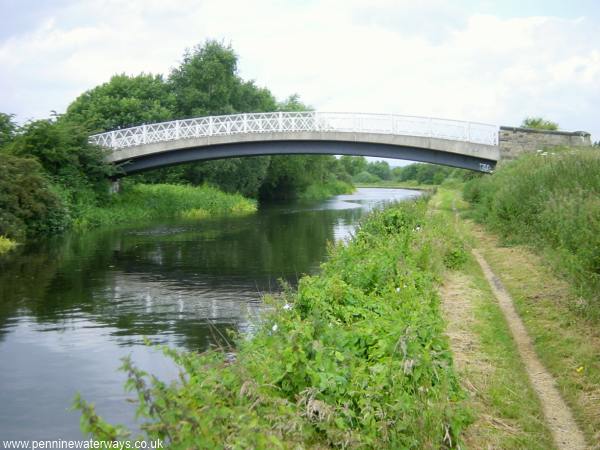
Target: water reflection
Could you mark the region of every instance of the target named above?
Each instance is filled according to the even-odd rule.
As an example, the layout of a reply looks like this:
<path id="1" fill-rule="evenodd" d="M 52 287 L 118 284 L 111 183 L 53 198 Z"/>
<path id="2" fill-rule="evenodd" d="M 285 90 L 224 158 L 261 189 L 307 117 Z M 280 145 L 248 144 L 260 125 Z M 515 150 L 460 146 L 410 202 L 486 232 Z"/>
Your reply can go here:
<path id="1" fill-rule="evenodd" d="M 142 345 L 143 337 L 193 351 L 203 351 L 214 340 L 214 336 L 229 329 L 245 330 L 260 311 L 262 293 L 277 290 L 281 278 L 293 284 L 302 274 L 315 272 L 326 256 L 326 241 L 346 239 L 363 213 L 382 202 L 417 195 L 410 191 L 383 189 L 362 189 L 355 194 L 309 205 L 272 205 L 249 217 L 197 222 L 176 221 L 126 229 L 100 230 L 82 235 L 71 235 L 30 245 L 0 262 L 0 436 L 4 439 L 26 439 L 79 438 L 78 416 L 67 411 L 76 390 L 96 402 L 100 413 L 112 420 L 131 425 L 132 409 L 124 408 L 123 375 L 116 371 L 121 357 L 130 353 L 141 367 L 168 379 L 175 377 L 175 369 L 169 361 Z"/>

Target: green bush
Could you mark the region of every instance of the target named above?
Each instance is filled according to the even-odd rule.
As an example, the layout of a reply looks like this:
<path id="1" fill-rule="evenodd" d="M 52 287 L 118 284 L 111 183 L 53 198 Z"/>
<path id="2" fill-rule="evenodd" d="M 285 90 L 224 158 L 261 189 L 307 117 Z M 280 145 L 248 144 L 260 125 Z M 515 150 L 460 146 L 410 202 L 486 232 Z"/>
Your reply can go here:
<path id="1" fill-rule="evenodd" d="M 562 149 L 550 152 L 539 152 L 500 166 L 493 175 L 472 180 L 465 185 L 464 193 L 465 199 L 473 203 L 473 214 L 475 218 L 487 224 L 509 241 L 534 245 L 551 256 L 559 269 L 573 280 L 583 296 L 587 298 L 588 311 L 600 316 L 600 154 L 597 150 Z"/>
<path id="2" fill-rule="evenodd" d="M 126 360 L 124 366 L 129 375 L 128 387 L 138 394 L 140 415 L 148 420 L 141 428 L 149 439 L 163 439 L 170 449 L 255 448 L 448 448 L 458 446 L 457 435 L 468 418 L 459 402 L 462 397 L 453 369 L 440 311 L 436 283 L 446 228 L 426 215 L 425 201 L 418 201 L 373 213 L 362 225 L 351 242 L 333 247 L 320 275 L 302 277 L 296 293 L 287 287 L 280 297 L 269 299 L 273 308 L 266 312 L 252 337 L 238 339 L 234 361 L 221 351 L 210 351 L 204 354 L 168 352 L 182 368 L 181 382 L 168 385 L 148 376 Z M 100 439 L 114 439 L 124 436 L 124 429 L 107 424 L 97 417 L 92 406 L 78 398 L 75 405 L 83 411 L 83 430 Z"/>
<path id="3" fill-rule="evenodd" d="M 22 239 L 28 236 L 54 232 L 64 229 L 68 224 L 69 220 L 67 212 L 59 196 L 44 175 L 40 164 L 32 158 L 21 158 L 0 152 L 0 235 L 15 239 Z"/>
<path id="4" fill-rule="evenodd" d="M 113 167 L 105 162 L 103 150 L 88 143 L 88 133 L 83 127 L 61 120 L 48 119 L 29 122 L 20 129 L 16 137 L 7 147 L 7 151 L 17 156 L 24 157 L 35 157 L 41 164 L 48 175 L 56 182 L 67 188 L 74 190 L 89 187 L 94 189 L 99 193 L 104 193 L 106 189 L 106 178 L 114 173 Z"/>

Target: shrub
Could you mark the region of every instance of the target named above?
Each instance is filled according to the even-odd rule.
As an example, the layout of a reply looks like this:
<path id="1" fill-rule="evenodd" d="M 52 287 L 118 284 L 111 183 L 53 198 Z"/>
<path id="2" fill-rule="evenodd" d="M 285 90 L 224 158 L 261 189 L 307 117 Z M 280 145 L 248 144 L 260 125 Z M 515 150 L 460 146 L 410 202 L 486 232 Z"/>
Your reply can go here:
<path id="1" fill-rule="evenodd" d="M 55 190 L 43 174 L 41 166 L 36 160 L 29 158 L 20 158 L 0 152 L 0 234 L 13 239 L 22 239 L 27 236 L 58 231 L 63 229 L 67 226 L 69 221 L 67 212 Z"/>

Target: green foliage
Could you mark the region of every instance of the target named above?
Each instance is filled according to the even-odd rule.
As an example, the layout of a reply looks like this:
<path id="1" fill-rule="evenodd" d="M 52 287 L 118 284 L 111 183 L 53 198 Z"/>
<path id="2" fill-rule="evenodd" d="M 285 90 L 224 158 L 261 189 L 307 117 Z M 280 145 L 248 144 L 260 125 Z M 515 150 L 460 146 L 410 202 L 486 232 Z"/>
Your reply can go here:
<path id="1" fill-rule="evenodd" d="M 365 157 L 358 157 L 345 155 L 340 157 L 340 162 L 346 172 L 352 177 L 357 175 L 362 172 L 366 172 L 368 163 Z"/>
<path id="2" fill-rule="evenodd" d="M 353 192 L 354 188 L 352 184 L 339 180 L 332 180 L 323 184 L 319 184 L 315 183 L 310 185 L 300 194 L 299 198 L 302 200 L 323 200 L 335 195 L 348 194 Z"/>
<path id="3" fill-rule="evenodd" d="M 579 305 L 594 314 L 600 315 L 600 211 L 600 155 L 597 151 L 580 149 L 572 150 L 564 149 L 549 153 L 541 152 L 535 155 L 526 155 L 515 161 L 501 166 L 493 175 L 475 179 L 466 184 L 464 191 L 465 199 L 473 203 L 473 215 L 509 240 L 537 246 L 553 255 L 561 272 L 565 273 L 575 281 L 582 294 L 590 300 Z"/>
<path id="4" fill-rule="evenodd" d="M 300 101 L 300 98 L 298 94 L 293 94 L 283 101 L 278 103 L 277 108 L 278 111 L 291 112 L 311 111 L 314 109 Z"/>
<path id="5" fill-rule="evenodd" d="M 173 118 L 175 103 L 175 96 L 161 75 L 143 74 L 132 76 L 122 74 L 114 76 L 108 81 L 82 94 L 70 104 L 64 117 L 68 121 L 83 126 L 88 132 L 98 132 L 133 126 L 145 123 L 165 121 Z"/>
<path id="6" fill-rule="evenodd" d="M 367 166 L 366 171 L 376 176 L 382 180 L 387 180 L 391 178 L 391 171 L 389 165 L 386 161 L 371 161 Z"/>
<path id="7" fill-rule="evenodd" d="M 101 207 L 97 207 L 92 204 L 81 206 L 81 213 L 74 223 L 77 228 L 82 229 L 103 225 L 110 225 L 148 221 L 153 219 L 182 217 L 193 219 L 201 219 L 226 215 L 232 216 L 250 213 L 256 211 L 256 202 L 247 199 L 237 194 L 226 194 L 213 187 L 207 186 L 196 187 L 183 185 L 173 185 L 155 184 L 151 185 L 137 184 L 126 184 L 121 193 L 112 196 L 107 204 Z"/>
<path id="8" fill-rule="evenodd" d="M 14 114 L 0 113 L 0 149 L 5 146 L 12 141 L 15 135 L 17 130 L 17 126 L 14 121 Z"/>
<path id="9" fill-rule="evenodd" d="M 337 180 L 344 180 L 345 184 L 349 183 L 348 177 L 340 167 L 335 157 L 327 155 L 287 155 L 283 156 L 272 156 L 267 174 L 260 188 L 259 196 L 264 199 L 280 199 L 302 197 L 303 193 L 312 185 L 322 185 L 333 183 Z"/>
<path id="10" fill-rule="evenodd" d="M 439 165 L 419 163 L 393 168 L 392 175 L 395 180 L 401 182 L 413 181 L 418 184 L 429 185 L 440 185 L 449 178 L 463 180 L 469 176 L 469 171 Z"/>
<path id="11" fill-rule="evenodd" d="M 46 172 L 56 181 L 69 188 L 79 188 L 87 186 L 97 187 L 99 191 L 104 191 L 106 178 L 114 173 L 111 166 L 105 163 L 103 150 L 88 143 L 88 134 L 84 128 L 63 120 L 48 119 L 29 122 L 20 129 L 18 134 L 8 147 L 8 151 L 18 156 L 25 157 L 35 157 L 41 164 Z"/>
<path id="12" fill-rule="evenodd" d="M 375 183 L 380 181 L 382 180 L 378 176 L 366 171 L 363 171 L 353 176 L 352 180 L 357 183 Z"/>
<path id="13" fill-rule="evenodd" d="M 461 268 L 468 260 L 468 254 L 465 248 L 463 243 L 460 241 L 454 241 L 450 247 L 445 253 L 443 259 L 444 264 L 447 268 L 456 270 Z"/>
<path id="14" fill-rule="evenodd" d="M 1 255 L 10 251 L 15 248 L 17 244 L 12 240 L 4 236 L 0 235 L 0 255 Z"/>
<path id="15" fill-rule="evenodd" d="M 558 124 L 554 122 L 545 119 L 541 117 L 526 117 L 521 124 L 521 127 L 534 129 L 545 130 L 558 130 L 559 128 Z"/>
<path id="16" fill-rule="evenodd" d="M 60 199 L 43 173 L 42 168 L 36 160 L 31 158 L 21 158 L 0 152 L 0 235 L 12 239 L 22 239 L 28 236 L 58 231 L 67 227 L 68 219 L 67 213 Z"/>
<path id="17" fill-rule="evenodd" d="M 277 110 L 277 104 L 274 97 L 267 89 L 256 87 L 253 81 L 244 81 L 237 75 L 237 64 L 238 58 L 231 46 L 227 46 L 220 42 L 212 40 L 208 40 L 203 44 L 185 52 L 182 63 L 170 73 L 169 81 L 176 100 L 175 111 L 179 117 L 193 117 L 209 115 L 229 114 L 239 112 L 249 112 L 272 111 Z"/>
<path id="18" fill-rule="evenodd" d="M 208 183 L 218 187 L 226 192 L 232 193 L 237 192 L 245 196 L 252 197 L 257 197 L 259 190 L 267 175 L 271 162 L 270 157 L 249 157 L 245 158 L 232 158 L 188 165 L 183 168 L 181 179 L 194 185 L 200 185 L 204 183 Z"/>
<path id="19" fill-rule="evenodd" d="M 272 309 L 261 321 L 251 339 L 239 338 L 234 361 L 221 351 L 210 351 L 204 354 L 180 353 L 166 349 L 183 371 L 178 383 L 166 384 L 141 371 L 126 358 L 123 368 L 128 374 L 127 388 L 137 393 L 139 416 L 147 420 L 141 427 L 147 438 L 164 440 L 170 449 L 257 448 L 446 448 L 459 446 L 458 434 L 468 419 L 460 402 L 462 395 L 453 371 L 435 282 L 442 264 L 438 247 L 444 239 L 445 227 L 429 221 L 424 201 L 419 201 L 372 214 L 362 225 L 350 243 L 333 247 L 320 275 L 301 278 L 297 293 L 286 287 L 280 297 L 270 299 Z M 102 421 L 89 404 L 78 398 L 76 406 L 83 411 L 82 427 L 101 439 L 124 438 L 124 431 Z"/>

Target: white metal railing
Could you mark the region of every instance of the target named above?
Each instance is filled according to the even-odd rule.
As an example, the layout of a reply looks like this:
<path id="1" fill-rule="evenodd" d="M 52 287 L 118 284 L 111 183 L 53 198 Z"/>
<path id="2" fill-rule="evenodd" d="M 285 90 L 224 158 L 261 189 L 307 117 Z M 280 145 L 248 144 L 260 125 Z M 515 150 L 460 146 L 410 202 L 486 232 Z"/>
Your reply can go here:
<path id="1" fill-rule="evenodd" d="M 90 142 L 98 145 L 116 150 L 133 146 L 191 138 L 250 133 L 293 132 L 342 132 L 387 134 L 439 138 L 491 145 L 498 145 L 498 127 L 494 125 L 443 119 L 389 114 L 318 112 L 286 112 L 252 113 L 218 116 L 211 116 L 157 123 L 116 130 L 90 136 Z"/>

